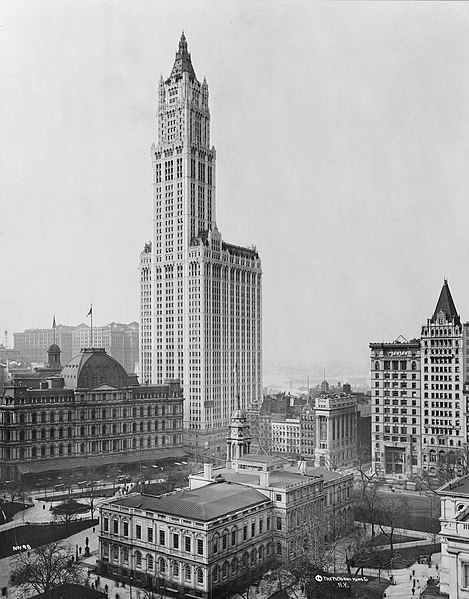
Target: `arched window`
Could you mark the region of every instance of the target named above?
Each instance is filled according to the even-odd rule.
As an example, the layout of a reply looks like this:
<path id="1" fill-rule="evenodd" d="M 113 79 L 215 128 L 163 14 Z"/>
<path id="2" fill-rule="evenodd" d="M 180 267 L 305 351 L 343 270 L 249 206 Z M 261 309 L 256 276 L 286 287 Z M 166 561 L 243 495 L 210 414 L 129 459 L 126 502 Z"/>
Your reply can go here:
<path id="1" fill-rule="evenodd" d="M 140 432 L 143 432 L 144 428 L 144 423 L 142 422 L 140 422 L 140 427 L 139 425 Z"/>
<path id="2" fill-rule="evenodd" d="M 137 444 L 136 438 L 133 438 L 132 441 L 132 447 L 135 448 L 136 448 Z"/>
<path id="3" fill-rule="evenodd" d="M 63 422 L 63 413 L 61 410 L 58 415 L 59 419 L 59 422 Z"/>
<path id="4" fill-rule="evenodd" d="M 137 410 L 135 406 L 132 411 L 132 416 L 135 417 L 137 416 Z"/>
<path id="5" fill-rule="evenodd" d="M 222 567 L 222 579 L 226 579 L 228 576 L 228 564 L 229 563 L 225 562 Z"/>
<path id="6" fill-rule="evenodd" d="M 52 445 L 50 447 L 50 455 L 53 456 L 55 455 L 55 447 L 56 446 Z"/>
<path id="7" fill-rule="evenodd" d="M 46 415 L 45 412 L 42 412 L 41 415 L 41 423 L 45 423 L 46 419 Z"/>
<path id="8" fill-rule="evenodd" d="M 236 557 L 232 559 L 231 567 L 232 575 L 235 576 L 237 572 L 238 568 L 238 561 Z"/>
<path id="9" fill-rule="evenodd" d="M 187 581 L 191 580 L 191 570 L 190 566 L 186 565 L 184 571 L 184 577 Z"/>
<path id="10" fill-rule="evenodd" d="M 37 413 L 33 412 L 32 415 L 32 423 L 37 423 Z"/>
<path id="11" fill-rule="evenodd" d="M 128 424 L 124 423 L 123 424 L 122 432 L 125 434 L 127 431 L 127 425 Z"/>
<path id="12" fill-rule="evenodd" d="M 179 578 L 179 563 L 177 562 L 173 562 L 173 577 L 175 578 Z"/>
<path id="13" fill-rule="evenodd" d="M 19 453 L 19 455 L 20 459 L 24 459 L 25 455 L 25 452 L 24 447 L 21 447 Z"/>
<path id="14" fill-rule="evenodd" d="M 69 422 L 72 421 L 72 413 L 70 410 L 67 415 L 67 419 Z"/>
<path id="15" fill-rule="evenodd" d="M 166 443 L 166 438 L 163 434 L 162 439 L 162 445 L 165 445 Z"/>
<path id="16" fill-rule="evenodd" d="M 141 449 L 144 445 L 144 441 L 143 437 L 140 437 L 139 444 Z"/>
<path id="17" fill-rule="evenodd" d="M 260 562 L 263 561 L 264 557 L 264 547 L 261 545 L 259 548 L 259 560 Z"/>
<path id="18" fill-rule="evenodd" d="M 80 445 L 80 453 L 85 453 L 85 445 L 86 444 L 82 443 Z"/>
<path id="19" fill-rule="evenodd" d="M 106 433 L 106 425 L 102 425 L 102 434 L 105 435 Z"/>
<path id="20" fill-rule="evenodd" d="M 140 417 L 144 417 L 144 408 L 142 407 L 140 407 Z"/>
<path id="21" fill-rule="evenodd" d="M 414 361 L 412 361 L 411 366 L 412 371 L 415 371 L 417 368 L 417 363 Z"/>
<path id="22" fill-rule="evenodd" d="M 219 580 L 219 569 L 218 565 L 215 565 L 212 572 L 213 580 L 213 584 L 218 584 Z"/>
<path id="23" fill-rule="evenodd" d="M 50 430 L 50 436 L 51 440 L 53 438 L 55 438 L 55 430 L 56 429 L 52 428 Z"/>
<path id="24" fill-rule="evenodd" d="M 116 434 L 117 430 L 117 428 L 116 424 L 113 424 L 112 426 L 112 430 L 113 434 Z"/>
<path id="25" fill-rule="evenodd" d="M 97 410 L 93 409 L 91 411 L 91 419 L 95 419 L 96 417 L 96 411 Z"/>
<path id="26" fill-rule="evenodd" d="M 80 412 L 80 420 L 84 420 L 85 418 L 85 411 L 82 409 Z"/>
<path id="27" fill-rule="evenodd" d="M 198 568 L 197 571 L 197 583 L 202 585 L 204 581 L 203 570 L 200 568 Z"/>
<path id="28" fill-rule="evenodd" d="M 147 411 L 147 416 L 151 416 L 151 408 L 149 405 Z"/>
<path id="29" fill-rule="evenodd" d="M 147 566 L 149 570 L 153 570 L 154 566 L 154 559 L 152 555 L 150 553 L 147 557 Z"/>
<path id="30" fill-rule="evenodd" d="M 115 418 L 117 417 L 117 412 L 116 408 L 113 408 L 112 413 L 112 417 Z"/>
<path id="31" fill-rule="evenodd" d="M 63 438 L 63 429 L 61 426 L 58 431 L 58 434 L 59 438 Z"/>
<path id="32" fill-rule="evenodd" d="M 147 447 L 150 447 L 151 445 L 151 437 L 148 437 L 147 440 Z"/>
<path id="33" fill-rule="evenodd" d="M 127 448 L 127 439 L 123 439 L 123 449 L 126 450 Z"/>
<path id="34" fill-rule="evenodd" d="M 37 438 L 37 432 L 34 428 L 32 431 L 32 440 L 36 440 Z"/>
<path id="35" fill-rule="evenodd" d="M 125 408 L 123 408 L 123 418 L 127 418 L 127 409 Z"/>
<path id="36" fill-rule="evenodd" d="M 25 422 L 25 416 L 22 412 L 22 414 L 20 414 L 19 418 L 19 422 L 20 424 L 24 424 Z"/>
<path id="37" fill-rule="evenodd" d="M 159 570 L 161 574 L 165 574 L 166 570 L 166 563 L 164 559 L 165 558 L 160 558 L 159 561 Z"/>
<path id="38" fill-rule="evenodd" d="M 134 434 L 137 430 L 136 424 L 134 421 L 132 424 L 132 432 L 134 432 Z"/>
<path id="39" fill-rule="evenodd" d="M 54 412 L 50 412 L 50 418 L 49 418 L 51 423 L 53 423 L 55 420 L 55 416 Z"/>
<path id="40" fill-rule="evenodd" d="M 69 444 L 67 446 L 67 454 L 70 455 L 72 454 L 72 446 L 73 445 Z"/>
<path id="41" fill-rule="evenodd" d="M 41 446 L 41 457 L 45 457 L 46 451 L 46 450 L 45 446 Z"/>
<path id="42" fill-rule="evenodd" d="M 106 410 L 104 407 L 102 410 L 102 419 L 105 419 L 106 417 Z"/>
<path id="43" fill-rule="evenodd" d="M 20 441 L 24 441 L 25 439 L 25 431 L 23 430 L 20 431 L 19 439 Z"/>
<path id="44" fill-rule="evenodd" d="M 91 450 L 94 454 L 95 453 L 97 448 L 96 443 L 95 441 L 92 441 L 91 446 Z"/>
<path id="45" fill-rule="evenodd" d="M 45 429 L 41 429 L 41 439 L 45 439 L 46 435 Z"/>
<path id="46" fill-rule="evenodd" d="M 68 438 L 71 438 L 72 436 L 72 427 L 68 427 L 67 434 Z"/>
<path id="47" fill-rule="evenodd" d="M 374 363 L 375 370 L 379 370 L 379 365 L 380 367 L 379 361 L 375 361 L 375 365 Z"/>
<path id="48" fill-rule="evenodd" d="M 257 561 L 257 549 L 255 548 L 253 548 L 251 552 L 251 565 L 255 565 Z"/>
<path id="49" fill-rule="evenodd" d="M 80 428 L 80 436 L 83 436 L 81 437 L 85 436 L 85 428 L 86 427 L 82 426 Z"/>
<path id="50" fill-rule="evenodd" d="M 276 546 L 276 555 L 280 557 L 282 556 L 282 547 L 280 543 L 277 543 Z"/>
<path id="51" fill-rule="evenodd" d="M 136 566 L 137 568 L 141 568 L 142 564 L 142 555 L 140 551 L 137 551 L 135 554 L 135 560 Z"/>
<path id="52" fill-rule="evenodd" d="M 63 455 L 63 446 L 64 445 L 60 444 L 58 450 L 59 448 L 59 455 Z"/>
<path id="53" fill-rule="evenodd" d="M 37 458 L 37 449 L 36 447 L 32 447 L 32 458 Z"/>
<path id="54" fill-rule="evenodd" d="M 91 435 L 94 436 L 96 435 L 96 428 L 94 424 L 91 428 Z"/>

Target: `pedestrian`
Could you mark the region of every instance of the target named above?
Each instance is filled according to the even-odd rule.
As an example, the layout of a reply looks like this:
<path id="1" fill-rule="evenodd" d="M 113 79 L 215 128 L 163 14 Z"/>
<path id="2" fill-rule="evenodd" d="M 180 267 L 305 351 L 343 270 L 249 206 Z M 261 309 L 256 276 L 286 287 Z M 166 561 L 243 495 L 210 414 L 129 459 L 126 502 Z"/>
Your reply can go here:
<path id="1" fill-rule="evenodd" d="M 415 575 L 415 571 L 413 568 L 412 573 L 413 578 Z"/>
<path id="2" fill-rule="evenodd" d="M 409 575 L 409 580 L 412 580 L 412 574 Z"/>
<path id="3" fill-rule="evenodd" d="M 80 545 L 79 550 L 80 556 L 82 552 L 82 547 Z"/>
<path id="4" fill-rule="evenodd" d="M 415 593 L 415 589 L 413 586 L 412 591 L 412 595 L 413 597 Z"/>

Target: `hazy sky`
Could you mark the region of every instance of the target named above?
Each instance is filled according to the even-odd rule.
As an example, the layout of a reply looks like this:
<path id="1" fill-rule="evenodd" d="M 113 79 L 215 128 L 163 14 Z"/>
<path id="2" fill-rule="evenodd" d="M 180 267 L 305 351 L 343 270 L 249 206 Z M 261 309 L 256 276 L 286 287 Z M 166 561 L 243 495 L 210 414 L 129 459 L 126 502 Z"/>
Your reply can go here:
<path id="1" fill-rule="evenodd" d="M 150 146 L 155 139 L 158 76 L 169 76 L 182 28 L 186 34 L 196 75 L 209 83 L 212 142 L 217 150 L 217 222 L 224 239 L 234 244 L 256 244 L 263 262 L 264 359 L 289 363 L 341 359 L 368 364 L 368 342 L 416 336 L 435 306 L 444 277 L 448 278 L 456 305 L 464 321 L 469 319 L 469 279 L 465 269 L 469 254 L 469 3 L 257 1 L 50 1 L 22 2 L 3 0 L 0 6 L 0 258 L 0 324 L 12 332 L 26 328 L 51 326 L 53 313 L 61 324 L 82 323 L 93 301 L 95 324 L 139 319 L 138 254 L 151 236 L 152 202 Z"/>

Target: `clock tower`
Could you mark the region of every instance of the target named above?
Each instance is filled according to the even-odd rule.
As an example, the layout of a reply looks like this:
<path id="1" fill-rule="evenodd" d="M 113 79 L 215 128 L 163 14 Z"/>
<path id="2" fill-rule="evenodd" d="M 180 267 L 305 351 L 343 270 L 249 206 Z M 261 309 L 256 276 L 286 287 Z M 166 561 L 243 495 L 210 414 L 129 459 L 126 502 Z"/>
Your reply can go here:
<path id="1" fill-rule="evenodd" d="M 227 443 L 227 467 L 230 469 L 235 461 L 250 452 L 251 437 L 249 427 L 247 420 L 246 412 L 239 407 L 232 413 Z"/>

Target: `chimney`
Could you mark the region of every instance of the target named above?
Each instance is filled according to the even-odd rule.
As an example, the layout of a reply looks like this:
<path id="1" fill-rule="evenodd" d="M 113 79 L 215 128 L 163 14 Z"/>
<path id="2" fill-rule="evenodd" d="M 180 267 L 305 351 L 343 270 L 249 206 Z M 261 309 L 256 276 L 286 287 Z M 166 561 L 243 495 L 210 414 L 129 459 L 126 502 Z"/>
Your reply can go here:
<path id="1" fill-rule="evenodd" d="M 260 472 L 260 487 L 264 489 L 268 489 L 270 482 L 270 472 L 266 470 L 264 470 Z"/>
<path id="2" fill-rule="evenodd" d="M 210 463 L 204 463 L 204 480 L 211 481 L 213 476 L 213 465 Z"/>

